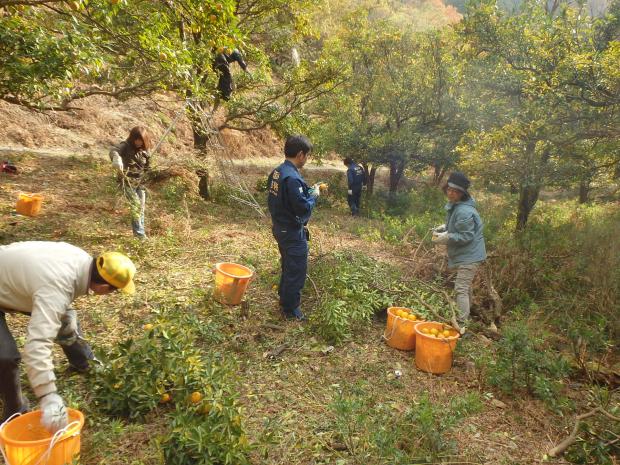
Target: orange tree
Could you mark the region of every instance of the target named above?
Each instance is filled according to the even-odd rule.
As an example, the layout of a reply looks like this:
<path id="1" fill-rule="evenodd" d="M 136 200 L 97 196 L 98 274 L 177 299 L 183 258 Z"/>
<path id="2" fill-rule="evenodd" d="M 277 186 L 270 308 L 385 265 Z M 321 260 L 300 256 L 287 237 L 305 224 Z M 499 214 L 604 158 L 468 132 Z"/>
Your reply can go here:
<path id="1" fill-rule="evenodd" d="M 609 170 L 619 163 L 618 153 L 620 76 L 617 65 L 620 59 L 620 48 L 617 41 L 609 40 L 611 30 L 617 30 L 617 15 L 603 18 L 593 18 L 569 5 L 563 5 L 552 11 L 533 1 L 526 2 L 515 12 L 501 11 L 494 3 L 483 0 L 470 5 L 462 23 L 458 26 L 467 78 L 468 89 L 462 101 L 464 111 L 468 114 L 472 129 L 460 146 L 470 170 L 494 182 L 511 186 L 518 194 L 516 230 L 524 229 L 542 187 L 569 183 L 580 176 L 588 178 L 605 167 Z M 600 147 L 604 147 L 612 156 L 600 156 Z"/>
<path id="2" fill-rule="evenodd" d="M 233 99 L 223 127 L 254 129 L 283 122 L 305 103 L 330 90 L 335 72 L 328 62 L 322 60 L 311 67 L 307 64 L 279 75 L 274 73 L 265 50 L 281 49 L 285 38 L 304 37 L 308 32 L 304 19 L 311 2 L 299 1 L 285 7 L 281 0 L 238 1 L 232 0 L 187 0 L 155 2 L 144 0 L 84 0 L 64 1 L 0 0 L 0 99 L 38 110 L 66 110 L 80 108 L 79 100 L 90 95 L 103 95 L 121 99 L 136 96 L 145 96 L 164 91 L 172 92 L 182 99 L 190 98 L 196 104 L 187 111 L 194 128 L 195 143 L 205 143 L 206 132 L 197 113 L 207 111 L 216 99 L 217 77 L 212 66 L 215 51 L 220 47 L 239 48 L 250 58 L 253 73 L 239 79 L 238 93 L 252 97 Z M 282 31 L 273 44 L 265 34 L 270 26 Z"/>
<path id="3" fill-rule="evenodd" d="M 453 38 L 449 30 L 415 33 L 405 30 L 390 20 L 370 21 L 365 14 L 359 14 L 346 21 L 343 33 L 334 38 L 328 45 L 345 68 L 346 81 L 333 96 L 320 101 L 315 108 L 317 116 L 313 126 L 313 132 L 322 150 L 332 150 L 360 161 L 366 166 L 372 187 L 373 167 L 386 164 L 390 170 L 389 191 L 394 194 L 406 169 L 416 171 L 429 166 L 434 167 L 438 181 L 455 159 L 454 149 L 464 129 L 459 113 L 455 94 L 459 75 L 455 71 L 451 49 Z"/>

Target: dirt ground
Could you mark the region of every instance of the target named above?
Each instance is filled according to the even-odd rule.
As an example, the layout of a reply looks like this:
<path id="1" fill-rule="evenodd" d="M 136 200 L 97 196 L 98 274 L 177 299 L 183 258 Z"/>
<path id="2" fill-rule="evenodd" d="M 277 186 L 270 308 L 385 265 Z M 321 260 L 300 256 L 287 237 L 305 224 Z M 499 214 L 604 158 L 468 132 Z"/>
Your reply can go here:
<path id="1" fill-rule="evenodd" d="M 161 95 L 151 99 L 133 99 L 123 102 L 100 96 L 89 97 L 80 101 L 80 109 L 65 112 L 37 113 L 0 101 L 0 152 L 19 151 L 29 149 L 34 152 L 80 155 L 105 155 L 111 145 L 125 139 L 133 126 L 140 125 L 148 128 L 155 142 L 160 140 L 168 128 L 172 128 L 159 149 L 158 155 L 163 158 L 178 157 L 192 151 L 193 141 L 192 131 L 188 120 L 182 114 L 182 103 L 166 95 Z M 245 134 L 235 130 L 224 130 L 222 135 L 234 159 L 241 159 L 271 157 L 281 152 L 281 142 L 272 131 L 267 129 Z M 177 124 L 172 124 L 178 118 Z"/>
<path id="2" fill-rule="evenodd" d="M 179 197 L 176 184 L 165 183 L 150 191 L 147 214 L 148 241 L 140 242 L 132 238 L 126 206 L 118 191 L 107 161 L 96 153 L 102 146 L 93 146 L 88 155 L 78 150 L 73 155 L 10 153 L 21 172 L 18 176 L 0 175 L 0 244 L 23 240 L 63 240 L 81 247 L 93 254 L 106 250 L 120 250 L 130 255 L 138 267 L 136 296 L 92 296 L 76 301 L 86 338 L 96 347 L 104 348 L 139 332 L 157 303 L 194 305 L 198 310 L 213 286 L 213 264 L 226 260 L 252 264 L 258 271 L 248 293 L 248 308 L 242 313 L 238 307 L 217 306 L 210 318 L 220 323 L 227 339 L 220 349 L 232 355 L 238 363 L 238 386 L 245 410 L 244 422 L 251 438 L 259 438 L 269 424 L 275 436 L 265 455 L 256 452 L 252 463 L 277 464 L 358 464 L 360 459 L 339 448 L 333 427 L 334 413 L 328 407 L 341 389 L 365 382 L 377 410 L 386 406 L 401 412 L 425 394 L 440 404 L 468 392 L 478 393 L 484 402 L 483 410 L 468 418 L 448 436 L 456 443 L 456 453 L 435 463 L 460 464 L 521 465 L 543 463 L 543 454 L 565 435 L 570 421 L 556 416 L 531 399 L 505 399 L 498 407 L 485 387 L 479 384 L 474 365 L 467 355 L 473 346 L 489 342 L 476 337 L 461 342 L 451 373 L 439 377 L 416 371 L 411 354 L 389 348 L 382 342 L 383 323 L 377 322 L 346 344 L 329 349 L 304 326 L 281 321 L 277 312 L 277 297 L 271 286 L 277 279 L 279 267 L 276 247 L 270 233 L 269 221 L 248 208 L 232 203 L 202 201 L 193 192 Z M 152 415 L 144 424 L 121 424 L 93 413 L 84 432 L 83 464 L 157 464 L 156 437 L 165 427 L 163 416 Z M 312 237 L 310 267 L 325 252 L 361 247 L 377 261 L 400 265 L 406 278 L 412 250 L 362 239 L 357 231 L 369 219 L 351 219 L 342 199 L 318 211 L 311 225 Z M 70 402 L 88 411 L 88 379 L 66 373 L 66 361 L 56 352 L 59 381 L 71 393 Z M 45 197 L 42 213 L 33 218 L 14 215 L 15 198 L 20 191 L 40 191 Z M 250 185 L 268 172 L 267 162 L 245 172 Z M 21 335 L 28 319 L 13 315 L 8 322 Z M 315 291 L 308 285 L 303 293 L 310 309 Z M 61 130 L 51 129 L 44 142 L 57 141 Z M 103 130 L 98 136 L 100 144 L 110 140 Z M 284 349 L 273 358 L 267 355 L 279 347 Z M 544 463 L 567 463 L 553 459 Z"/>

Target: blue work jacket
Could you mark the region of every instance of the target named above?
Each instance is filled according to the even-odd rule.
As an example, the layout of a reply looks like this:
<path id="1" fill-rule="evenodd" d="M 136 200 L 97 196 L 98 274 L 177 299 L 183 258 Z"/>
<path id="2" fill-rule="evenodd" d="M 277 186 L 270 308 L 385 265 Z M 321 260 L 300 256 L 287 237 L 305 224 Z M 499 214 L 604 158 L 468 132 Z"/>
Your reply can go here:
<path id="1" fill-rule="evenodd" d="M 286 160 L 271 172 L 268 179 L 268 205 L 272 220 L 273 225 L 278 226 L 301 228 L 309 221 L 311 214 L 317 200 L 309 194 L 309 188 L 296 167 L 291 161 Z"/>
<path id="2" fill-rule="evenodd" d="M 355 163 L 353 163 L 348 166 L 347 173 L 348 188 L 351 190 L 360 190 L 365 183 L 365 174 L 363 168 Z"/>

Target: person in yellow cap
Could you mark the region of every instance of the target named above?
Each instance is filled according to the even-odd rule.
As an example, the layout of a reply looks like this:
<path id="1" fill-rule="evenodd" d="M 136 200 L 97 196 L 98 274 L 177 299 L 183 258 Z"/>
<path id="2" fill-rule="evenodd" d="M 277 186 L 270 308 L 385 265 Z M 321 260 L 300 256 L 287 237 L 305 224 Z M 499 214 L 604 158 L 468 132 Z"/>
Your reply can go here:
<path id="1" fill-rule="evenodd" d="M 60 344 L 71 366 L 79 371 L 85 371 L 95 356 L 89 346 L 81 337 L 76 312 L 69 306 L 78 297 L 88 294 L 89 290 L 98 296 L 120 290 L 126 293 L 135 293 L 133 279 L 137 269 L 129 258 L 119 252 L 108 252 L 94 258 L 82 249 L 63 242 L 43 242 L 29 241 L 0 246 L 0 395 L 4 404 L 3 421 L 16 413 L 23 413 L 29 409 L 28 402 L 21 392 L 19 366 L 22 356 L 28 379 L 42 410 L 42 424 L 53 433 L 67 425 L 67 415 L 64 401 L 57 393 L 53 368 L 52 348 L 55 341 Z M 21 356 L 6 321 L 6 313 L 22 313 L 30 316 L 23 352 Z"/>

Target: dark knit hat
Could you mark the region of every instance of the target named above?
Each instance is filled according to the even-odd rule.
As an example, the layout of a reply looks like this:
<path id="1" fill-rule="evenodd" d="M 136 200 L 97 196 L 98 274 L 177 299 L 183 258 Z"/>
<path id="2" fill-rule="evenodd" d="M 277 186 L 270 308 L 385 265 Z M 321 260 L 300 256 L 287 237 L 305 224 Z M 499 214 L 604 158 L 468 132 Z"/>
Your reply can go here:
<path id="1" fill-rule="evenodd" d="M 445 187 L 450 187 L 458 190 L 469 196 L 468 189 L 471 183 L 470 181 L 464 173 L 457 171 L 452 172 L 448 178 L 447 183 Z"/>

